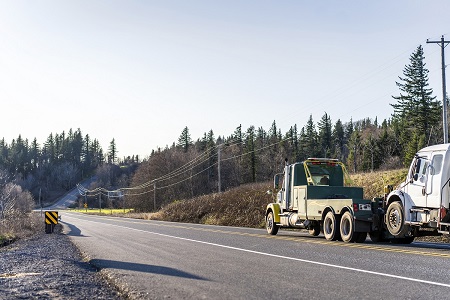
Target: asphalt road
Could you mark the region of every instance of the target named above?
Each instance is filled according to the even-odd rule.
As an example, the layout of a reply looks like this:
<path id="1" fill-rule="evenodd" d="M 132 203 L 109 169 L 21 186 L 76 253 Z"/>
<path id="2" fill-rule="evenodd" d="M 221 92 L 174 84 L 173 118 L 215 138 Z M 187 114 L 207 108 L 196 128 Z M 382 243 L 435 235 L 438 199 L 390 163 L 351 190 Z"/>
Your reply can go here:
<path id="1" fill-rule="evenodd" d="M 79 189 L 75 187 L 75 188 L 69 191 L 64 195 L 57 200 L 53 205 L 43 208 L 45 210 L 57 210 L 66 209 L 72 205 L 74 203 L 75 203 L 80 195 L 78 190 Z M 88 188 L 91 183 L 97 178 L 94 177 L 89 178 L 91 179 L 87 179 L 79 183 L 84 187 Z"/>
<path id="2" fill-rule="evenodd" d="M 448 299 L 450 292 L 450 245 L 415 242 L 409 245 L 373 244 L 368 240 L 363 244 L 326 241 L 323 237 L 311 237 L 301 232 L 280 230 L 277 236 L 268 236 L 264 230 L 244 228 L 226 227 L 93 216 L 66 212 L 61 213 L 66 232 L 92 263 L 103 269 L 116 284 L 125 288 L 131 297 L 155 299 L 169 298 L 174 299 Z"/>

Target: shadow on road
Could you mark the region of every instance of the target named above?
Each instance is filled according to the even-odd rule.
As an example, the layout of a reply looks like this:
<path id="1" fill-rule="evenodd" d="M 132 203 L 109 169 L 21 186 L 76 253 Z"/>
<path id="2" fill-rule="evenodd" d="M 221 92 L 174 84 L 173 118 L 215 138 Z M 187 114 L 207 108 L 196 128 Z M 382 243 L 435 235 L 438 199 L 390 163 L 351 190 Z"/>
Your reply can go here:
<path id="1" fill-rule="evenodd" d="M 67 233 L 68 236 L 73 236 L 86 237 L 86 236 L 82 234 L 80 229 L 72 224 L 64 223 L 64 225 L 68 227 L 70 231 L 68 232 Z M 63 223 L 62 221 L 61 223 Z"/>
<path id="2" fill-rule="evenodd" d="M 180 277 L 199 280 L 209 280 L 202 277 L 182 271 L 172 268 L 160 266 L 144 264 L 127 262 L 99 259 L 93 259 L 88 262 L 101 269 L 104 268 L 110 268 L 141 272 L 172 276 Z"/>

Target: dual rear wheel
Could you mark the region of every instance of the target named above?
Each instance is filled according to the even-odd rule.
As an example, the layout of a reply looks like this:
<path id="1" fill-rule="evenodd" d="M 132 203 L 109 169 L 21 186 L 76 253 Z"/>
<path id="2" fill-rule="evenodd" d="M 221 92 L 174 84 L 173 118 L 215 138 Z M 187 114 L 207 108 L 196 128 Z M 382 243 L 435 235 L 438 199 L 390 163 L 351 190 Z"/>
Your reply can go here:
<path id="1" fill-rule="evenodd" d="M 323 229 L 324 235 L 327 240 L 341 240 L 345 242 L 356 242 L 361 243 L 365 241 L 367 233 L 363 232 L 355 232 L 355 224 L 353 216 L 349 211 L 345 212 L 340 218 L 340 220 L 336 218 L 336 215 L 330 210 L 325 216 L 323 223 Z"/>

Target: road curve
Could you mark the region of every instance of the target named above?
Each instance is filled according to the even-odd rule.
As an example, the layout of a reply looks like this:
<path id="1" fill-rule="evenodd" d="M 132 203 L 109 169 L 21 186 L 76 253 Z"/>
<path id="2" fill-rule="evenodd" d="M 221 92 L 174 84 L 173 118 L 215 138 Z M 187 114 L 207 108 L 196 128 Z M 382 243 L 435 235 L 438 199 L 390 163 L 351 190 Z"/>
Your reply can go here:
<path id="1" fill-rule="evenodd" d="M 450 291 L 449 269 L 450 257 L 449 246 L 444 244 L 416 243 L 404 246 L 371 243 L 353 244 L 326 241 L 323 237 L 311 237 L 297 231 L 282 231 L 276 236 L 268 236 L 264 230 L 256 229 L 151 221 L 86 215 L 62 211 L 62 219 L 66 232 L 91 262 L 108 273 L 110 278 L 128 291 L 130 297 L 154 299 L 170 298 L 175 299 L 322 299 L 412 299 L 447 298 Z"/>
<path id="2" fill-rule="evenodd" d="M 79 191 L 77 187 L 76 187 L 69 191 L 57 200 L 53 205 L 43 208 L 45 210 L 63 210 L 68 208 L 75 203 L 80 196 Z M 79 183 L 80 185 L 85 187 L 86 189 L 93 181 L 97 180 L 95 176 L 88 179 L 86 179 Z"/>

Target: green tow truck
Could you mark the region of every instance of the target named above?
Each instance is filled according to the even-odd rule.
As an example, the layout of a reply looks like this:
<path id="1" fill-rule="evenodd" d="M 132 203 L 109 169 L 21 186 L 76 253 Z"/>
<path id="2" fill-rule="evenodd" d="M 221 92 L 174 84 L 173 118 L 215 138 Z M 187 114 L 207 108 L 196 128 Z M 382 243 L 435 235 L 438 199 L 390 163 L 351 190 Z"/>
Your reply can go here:
<path id="1" fill-rule="evenodd" d="M 378 219 L 372 208 L 374 202 L 363 198 L 363 189 L 359 187 L 349 187 L 344 184 L 348 177 L 344 164 L 335 159 L 321 158 L 310 158 L 305 161 L 288 165 L 287 162 L 284 168 L 284 172 L 274 176 L 274 187 L 279 190 L 276 196 L 276 202 L 268 204 L 266 211 L 266 229 L 269 234 L 276 235 L 280 227 L 307 229 L 311 235 L 316 236 L 322 232 L 327 240 L 341 240 L 345 242 L 364 242 L 367 236 L 373 229 L 374 217 Z"/>

